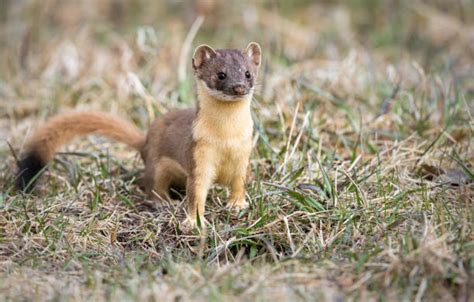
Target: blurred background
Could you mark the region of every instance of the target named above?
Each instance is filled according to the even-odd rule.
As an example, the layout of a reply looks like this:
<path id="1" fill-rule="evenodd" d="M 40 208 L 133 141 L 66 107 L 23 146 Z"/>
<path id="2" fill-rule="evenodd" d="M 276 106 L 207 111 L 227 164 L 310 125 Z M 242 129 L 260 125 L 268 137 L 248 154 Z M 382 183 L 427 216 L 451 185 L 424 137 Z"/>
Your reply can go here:
<path id="1" fill-rule="evenodd" d="M 179 56 L 190 28 L 200 15 L 205 17 L 191 46 L 204 43 L 223 48 L 242 48 L 251 40 L 259 41 L 264 48 L 265 61 L 272 61 L 265 67 L 274 69 L 281 66 L 298 64 L 306 60 L 344 60 L 352 50 L 370 49 L 369 55 L 380 56 L 395 64 L 408 56 L 409 61 L 416 60 L 426 71 L 463 66 L 466 70 L 472 67 L 474 52 L 474 2 L 469 0 L 440 0 L 424 1 L 392 0 L 383 1 L 367 0 L 327 1 L 224 1 L 202 0 L 187 1 L 171 0 L 150 1 L 100 0 L 65 1 L 54 0 L 32 1 L 0 0 L 0 78 L 2 86 L 0 97 L 4 100 L 13 97 L 5 86 L 20 75 L 30 77 L 33 81 L 39 77 L 74 83 L 87 73 L 90 81 L 100 80 L 112 85 L 121 72 L 138 72 L 139 79 L 154 97 L 171 93 L 178 79 Z M 190 64 L 189 52 L 184 63 L 189 71 Z M 466 71 L 461 70 L 459 76 L 465 76 Z"/>

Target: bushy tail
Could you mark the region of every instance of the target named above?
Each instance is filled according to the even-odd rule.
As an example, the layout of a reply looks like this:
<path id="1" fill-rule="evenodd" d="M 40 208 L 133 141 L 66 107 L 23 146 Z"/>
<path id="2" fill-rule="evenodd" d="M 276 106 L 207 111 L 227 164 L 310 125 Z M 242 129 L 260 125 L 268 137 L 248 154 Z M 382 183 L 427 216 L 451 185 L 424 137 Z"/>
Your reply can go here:
<path id="1" fill-rule="evenodd" d="M 18 189 L 29 191 L 33 188 L 37 175 L 43 170 L 46 165 L 53 157 L 60 147 L 64 146 L 74 138 L 90 134 L 101 135 L 126 144 L 141 152 L 145 143 L 145 133 L 129 122 L 121 118 L 107 113 L 99 112 L 77 112 L 64 114 L 54 117 L 32 134 L 26 144 L 26 148 L 22 155 L 18 165 L 17 179 L 16 184 Z"/>

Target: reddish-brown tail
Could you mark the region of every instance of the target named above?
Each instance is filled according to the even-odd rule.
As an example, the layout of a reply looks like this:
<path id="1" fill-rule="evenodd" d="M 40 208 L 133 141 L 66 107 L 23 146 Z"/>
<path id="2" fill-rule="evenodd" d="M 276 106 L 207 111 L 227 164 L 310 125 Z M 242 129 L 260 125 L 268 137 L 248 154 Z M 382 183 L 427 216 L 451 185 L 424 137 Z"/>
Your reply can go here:
<path id="1" fill-rule="evenodd" d="M 145 143 L 145 133 L 129 122 L 121 118 L 107 113 L 99 112 L 77 112 L 75 113 L 68 113 L 54 117 L 32 134 L 26 144 L 26 147 L 18 164 L 18 169 L 16 185 L 19 189 L 28 191 L 33 188 L 35 181 L 46 165 L 53 157 L 60 147 L 64 146 L 74 138 L 90 134 L 101 135 L 126 144 L 141 152 Z"/>

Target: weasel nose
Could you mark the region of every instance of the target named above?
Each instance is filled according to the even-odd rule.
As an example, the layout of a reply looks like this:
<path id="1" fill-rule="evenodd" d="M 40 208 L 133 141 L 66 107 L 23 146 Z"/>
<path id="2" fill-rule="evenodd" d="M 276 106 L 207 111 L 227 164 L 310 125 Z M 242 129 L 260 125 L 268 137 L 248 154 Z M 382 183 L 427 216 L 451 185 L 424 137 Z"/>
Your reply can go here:
<path id="1" fill-rule="evenodd" d="M 233 90 L 236 95 L 244 95 L 246 91 L 245 86 L 240 84 L 233 86 Z"/>

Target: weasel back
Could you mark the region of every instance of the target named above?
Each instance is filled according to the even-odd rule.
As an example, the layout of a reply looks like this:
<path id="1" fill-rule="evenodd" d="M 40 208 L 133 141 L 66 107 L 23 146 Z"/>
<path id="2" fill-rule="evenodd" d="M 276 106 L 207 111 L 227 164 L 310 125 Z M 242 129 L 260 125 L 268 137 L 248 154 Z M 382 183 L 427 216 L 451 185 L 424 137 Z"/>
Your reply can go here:
<path id="1" fill-rule="evenodd" d="M 26 144 L 25 149 L 18 164 L 18 168 L 16 184 L 19 189 L 29 191 L 34 187 L 35 177 L 43 170 L 46 165 L 53 157 L 60 147 L 64 146 L 76 137 L 86 136 L 90 134 L 101 135 L 126 144 L 141 152 L 145 144 L 145 134 L 133 124 L 121 118 L 107 113 L 99 112 L 76 112 L 64 114 L 54 117 L 32 134 Z"/>

